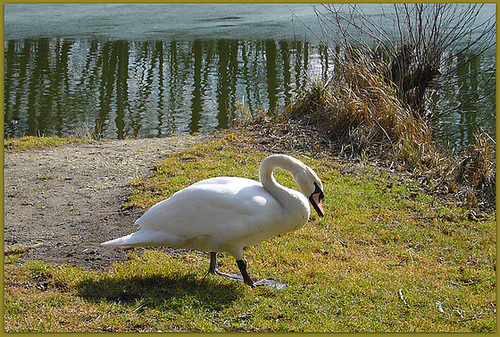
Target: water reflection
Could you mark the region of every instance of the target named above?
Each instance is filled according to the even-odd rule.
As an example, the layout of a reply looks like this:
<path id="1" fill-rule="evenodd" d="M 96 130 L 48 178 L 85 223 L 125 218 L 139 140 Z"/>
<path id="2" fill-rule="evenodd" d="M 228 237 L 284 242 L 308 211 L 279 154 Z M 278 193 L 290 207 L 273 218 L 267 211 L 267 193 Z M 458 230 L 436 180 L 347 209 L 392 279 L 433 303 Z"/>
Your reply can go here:
<path id="1" fill-rule="evenodd" d="M 326 79 L 334 64 L 329 57 L 326 48 L 305 42 L 282 40 L 196 40 L 188 42 L 170 41 L 140 41 L 83 39 L 38 38 L 5 41 L 4 105 L 5 137 L 16 137 L 26 135 L 47 135 L 68 136 L 84 126 L 98 137 L 125 139 L 130 138 L 160 137 L 175 133 L 207 132 L 228 127 L 242 101 L 251 112 L 265 109 L 272 112 L 281 110 L 305 84 L 308 76 Z M 474 132 L 480 128 L 495 137 L 495 57 L 468 53 L 451 58 L 445 66 L 456 74 L 453 83 L 443 83 L 434 96 L 438 119 L 434 120 L 437 138 L 453 147 L 463 148 L 472 141 Z"/>
<path id="2" fill-rule="evenodd" d="M 461 149 L 474 142 L 475 132 L 484 131 L 494 138 L 496 131 L 496 103 L 495 86 L 496 80 L 494 58 L 483 55 L 468 52 L 459 54 L 448 61 L 444 66 L 449 73 L 451 68 L 454 74 L 453 83 L 441 83 L 439 93 L 434 94 L 434 100 L 437 105 L 438 119 L 434 120 L 436 137 L 449 147 Z"/>
<path id="3" fill-rule="evenodd" d="M 55 39 L 42 38 L 5 42 L 5 137 L 39 134 L 65 136 L 85 124 L 97 136 L 122 139 L 129 137 L 159 137 L 174 133 L 208 132 L 220 128 L 227 128 L 242 99 L 252 112 L 263 108 L 273 112 L 282 108 L 304 83 L 305 75 L 309 70 L 326 76 L 329 64 L 327 55 L 321 47 L 294 41 L 282 41 L 198 40 L 190 42 L 166 41 L 150 41 L 144 42 Z"/>

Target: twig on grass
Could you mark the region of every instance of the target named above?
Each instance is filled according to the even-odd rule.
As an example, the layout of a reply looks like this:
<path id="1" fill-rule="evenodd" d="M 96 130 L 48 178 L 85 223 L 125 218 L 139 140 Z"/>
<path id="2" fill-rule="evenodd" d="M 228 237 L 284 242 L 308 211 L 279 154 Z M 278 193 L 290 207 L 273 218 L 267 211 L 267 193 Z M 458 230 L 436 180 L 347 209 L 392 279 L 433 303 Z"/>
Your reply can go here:
<path id="1" fill-rule="evenodd" d="M 338 237 L 337 236 L 335 233 L 332 233 L 332 234 L 344 247 L 348 247 L 348 245 Z"/>
<path id="2" fill-rule="evenodd" d="M 444 318 L 448 321 L 457 324 L 478 319 L 484 315 L 491 313 L 489 312 L 485 312 L 485 311 L 471 315 L 467 318 L 465 318 L 462 312 L 457 307 L 454 311 L 459 315 L 461 319 L 460 320 L 456 320 L 446 317 L 445 310 L 443 309 L 443 305 L 444 305 L 446 301 L 440 302 L 441 301 L 437 301 L 435 302 L 438 308 L 438 311 L 443 314 Z M 400 295 L 402 296 L 402 288 L 400 291 Z"/>
<path id="3" fill-rule="evenodd" d="M 445 302 L 442 302 L 436 301 L 436 305 L 438 306 L 438 310 L 440 313 L 444 313 L 444 311 L 443 307 L 442 307 Z"/>
<path id="4" fill-rule="evenodd" d="M 132 311 L 135 312 L 137 312 L 142 311 L 145 306 L 153 302 L 151 301 L 147 301 L 143 303 L 142 303 L 136 308 Z"/>
<path id="5" fill-rule="evenodd" d="M 412 308 L 407 302 L 403 294 L 403 289 L 399 289 L 398 293 L 399 293 L 401 299 L 406 306 L 410 309 L 412 309 Z"/>
<path id="6" fill-rule="evenodd" d="M 475 319 L 479 318 L 484 315 L 489 314 L 485 312 L 480 312 L 482 313 L 479 313 L 472 315 L 468 318 L 463 319 L 459 320 L 453 320 L 449 319 L 450 322 L 455 323 L 460 323 L 468 321 L 477 320 Z"/>

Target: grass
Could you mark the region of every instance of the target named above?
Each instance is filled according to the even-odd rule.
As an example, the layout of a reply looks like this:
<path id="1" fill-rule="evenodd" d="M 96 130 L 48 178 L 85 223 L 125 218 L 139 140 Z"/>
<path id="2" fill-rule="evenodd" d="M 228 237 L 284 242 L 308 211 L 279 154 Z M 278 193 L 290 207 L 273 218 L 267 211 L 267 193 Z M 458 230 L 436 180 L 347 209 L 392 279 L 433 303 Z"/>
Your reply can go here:
<path id="1" fill-rule="evenodd" d="M 5 266 L 5 330 L 9 332 L 128 331 L 238 332 L 243 331 L 268 332 L 350 332 L 359 331 L 382 332 L 496 332 L 496 238 L 495 215 L 493 211 L 472 214 L 469 208 L 457 206 L 444 206 L 439 199 L 426 193 L 418 184 L 385 170 L 361 163 L 347 170 L 327 157 L 312 158 L 293 154 L 312 167 L 322 179 L 325 189 L 325 218 L 313 217 L 305 227 L 298 231 L 278 236 L 245 250 L 249 271 L 256 279 L 270 277 L 288 283 L 287 289 L 250 288 L 244 284 L 207 275 L 209 255 L 191 250 L 172 255 L 157 249 L 127 250 L 127 259 L 103 271 L 82 269 L 66 265 L 54 266 L 36 260 L 21 264 L 14 258 L 24 253 L 21 249 L 11 252 Z M 157 165 L 154 176 L 131 182 L 136 189 L 127 202 L 126 207 L 146 207 L 195 181 L 219 175 L 235 175 L 256 179 L 260 162 L 267 154 L 241 142 L 238 134 L 231 133 L 222 140 L 204 143 L 190 150 L 174 153 Z M 234 258 L 222 254 L 220 261 L 221 270 L 237 272 Z M 275 177 L 284 185 L 295 186 L 288 173 L 278 172 Z"/>
<path id="2" fill-rule="evenodd" d="M 384 161 L 391 167 L 396 166 L 425 181 L 428 187 L 443 194 L 453 194 L 458 201 L 483 208 L 495 208 L 496 192 L 495 141 L 485 133 L 476 133 L 474 143 L 461 153 L 448 153 L 438 149 L 434 140 L 432 125 L 422 113 L 411 108 L 398 94 L 398 89 L 387 77 L 387 63 L 375 57 L 371 51 L 362 47 L 346 49 L 344 53 L 337 55 L 334 69 L 328 81 L 312 81 L 280 115 L 272 120 L 273 127 L 268 128 L 269 121 L 259 118 L 249 121 L 261 128 L 267 128 L 276 134 L 276 126 L 281 123 L 282 132 L 279 138 L 287 139 L 293 143 L 303 134 L 310 134 L 314 128 L 316 142 L 313 147 L 321 147 L 331 154 L 351 158 L 359 157 L 363 160 Z M 310 130 L 304 131 L 304 126 Z M 285 148 L 291 148 L 289 143 Z"/>
<path id="3" fill-rule="evenodd" d="M 25 137 L 5 139 L 4 142 L 4 149 L 8 152 L 19 152 L 32 149 L 37 149 L 45 147 L 54 146 L 59 146 L 64 145 L 70 143 L 77 143 L 88 142 L 91 140 L 84 138 L 74 138 L 52 137 L 49 136 L 45 137 L 25 136 Z"/>

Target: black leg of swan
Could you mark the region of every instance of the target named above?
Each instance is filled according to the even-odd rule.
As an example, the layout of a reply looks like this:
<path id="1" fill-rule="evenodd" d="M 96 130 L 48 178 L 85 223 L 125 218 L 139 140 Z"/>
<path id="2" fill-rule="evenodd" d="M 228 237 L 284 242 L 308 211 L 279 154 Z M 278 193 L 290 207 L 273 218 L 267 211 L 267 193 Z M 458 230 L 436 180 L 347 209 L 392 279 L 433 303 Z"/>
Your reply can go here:
<path id="1" fill-rule="evenodd" d="M 278 289 L 283 289 L 287 287 L 288 286 L 284 283 L 270 279 L 263 279 L 259 281 L 255 282 L 253 282 L 249 275 L 248 276 L 246 265 L 246 261 L 242 259 L 243 260 L 238 260 L 236 261 L 243 277 L 245 283 L 253 287 L 260 286 L 265 286 Z"/>
<path id="2" fill-rule="evenodd" d="M 216 275 L 221 277 L 225 277 L 230 279 L 240 281 L 244 281 L 248 285 L 253 287 L 258 286 L 266 286 L 278 289 L 282 289 L 286 288 L 286 284 L 270 279 L 265 279 L 255 282 L 251 278 L 248 273 L 246 268 L 247 264 L 245 260 L 241 259 L 236 261 L 241 274 L 225 273 L 219 271 L 217 264 L 217 256 L 216 252 L 211 252 L 211 258 L 209 272 Z"/>
<path id="3" fill-rule="evenodd" d="M 241 275 L 237 274 L 229 273 L 225 273 L 218 270 L 217 259 L 217 253 L 215 252 L 211 252 L 211 258 L 210 262 L 209 273 L 222 277 L 225 277 L 234 280 L 240 281 L 244 281 L 243 277 Z"/>
<path id="4" fill-rule="evenodd" d="M 241 259 L 236 261 L 239 268 L 242 276 L 245 283 L 253 287 L 255 284 L 248 274 L 246 266 L 247 264 L 245 260 Z"/>
<path id="5" fill-rule="evenodd" d="M 214 273 L 216 269 L 217 271 L 217 253 L 215 252 L 211 252 L 210 255 L 211 258 L 210 261 L 209 273 L 215 274 Z"/>

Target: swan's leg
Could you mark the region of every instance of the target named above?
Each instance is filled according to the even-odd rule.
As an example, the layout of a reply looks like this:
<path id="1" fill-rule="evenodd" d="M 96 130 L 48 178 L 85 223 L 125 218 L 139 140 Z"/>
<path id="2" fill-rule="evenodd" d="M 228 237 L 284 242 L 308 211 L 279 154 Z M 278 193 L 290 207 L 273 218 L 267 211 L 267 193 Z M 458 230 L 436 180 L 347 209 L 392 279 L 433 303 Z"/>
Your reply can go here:
<path id="1" fill-rule="evenodd" d="M 233 280 L 244 281 L 243 277 L 241 275 L 237 274 L 220 272 L 218 269 L 217 260 L 217 254 L 216 252 L 212 252 L 210 253 L 211 257 L 209 271 L 209 273 L 222 277 L 225 277 Z"/>
<path id="2" fill-rule="evenodd" d="M 267 286 L 272 288 L 283 289 L 287 287 L 288 286 L 284 283 L 279 282 L 271 279 L 263 279 L 259 281 L 255 282 L 254 283 L 248 274 L 246 266 L 247 265 L 246 260 L 242 259 L 236 261 L 243 277 L 245 283 L 253 287 L 258 286 Z"/>
<path id="3" fill-rule="evenodd" d="M 245 260 L 243 259 L 236 261 L 242 275 L 244 282 L 249 285 L 253 287 L 254 286 L 254 282 L 253 281 L 248 274 L 246 266 L 247 264 Z"/>
<path id="4" fill-rule="evenodd" d="M 209 273 L 211 273 L 213 274 L 217 268 L 217 253 L 215 252 L 211 252 L 210 255 L 211 259 L 210 262 Z"/>
<path id="5" fill-rule="evenodd" d="M 210 262 L 209 273 L 222 277 L 225 277 L 234 280 L 240 281 L 244 281 L 248 285 L 253 287 L 256 286 L 266 286 L 279 289 L 283 289 L 286 288 L 286 284 L 270 279 L 264 279 L 257 282 L 253 282 L 247 271 L 247 264 L 244 259 L 236 260 L 239 269 L 242 275 L 237 274 L 220 272 L 218 269 L 217 260 L 217 252 L 211 252 L 211 258 Z"/>

